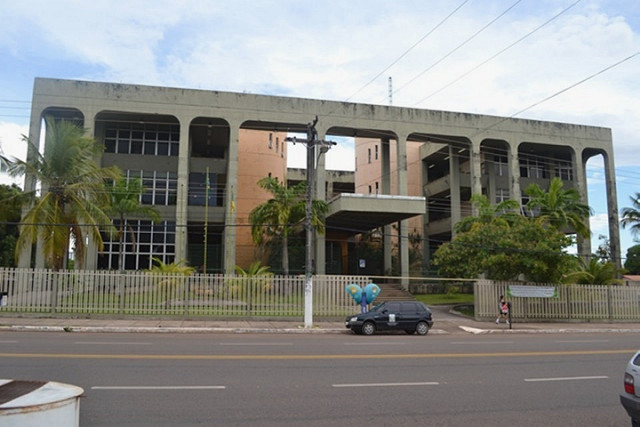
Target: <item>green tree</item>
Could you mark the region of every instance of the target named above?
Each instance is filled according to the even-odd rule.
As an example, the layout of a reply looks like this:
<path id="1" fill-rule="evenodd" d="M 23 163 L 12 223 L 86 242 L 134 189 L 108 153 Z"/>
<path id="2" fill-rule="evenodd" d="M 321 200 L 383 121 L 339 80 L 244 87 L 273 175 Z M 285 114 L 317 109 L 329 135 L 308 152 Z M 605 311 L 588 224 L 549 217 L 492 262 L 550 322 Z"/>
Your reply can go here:
<path id="1" fill-rule="evenodd" d="M 592 257 L 588 262 L 579 256 L 577 259 L 577 270 L 571 272 L 565 275 L 562 281 L 566 283 L 601 285 L 615 285 L 623 283 L 618 277 L 619 271 L 614 263 L 609 261 L 603 261 L 596 257 Z"/>
<path id="2" fill-rule="evenodd" d="M 626 269 L 629 274 L 636 274 L 634 275 L 640 274 L 640 245 L 635 245 L 627 249 L 626 260 L 624 264 L 624 268 Z"/>
<path id="3" fill-rule="evenodd" d="M 306 182 L 302 182 L 292 187 L 280 184 L 277 179 L 270 177 L 264 177 L 257 182 L 260 187 L 270 193 L 273 197 L 250 212 L 249 219 L 253 241 L 257 244 L 263 244 L 265 237 L 269 239 L 279 239 L 282 243 L 282 254 L 281 258 L 283 273 L 288 276 L 289 272 L 288 241 L 289 237 L 302 223 L 305 217 L 305 206 Z M 312 203 L 312 225 L 318 233 L 324 233 L 324 218 L 328 208 L 325 202 L 315 199 Z"/>
<path id="4" fill-rule="evenodd" d="M 21 208 L 25 200 L 22 190 L 14 184 L 12 185 L 0 185 L 0 266 L 5 267 L 15 267 L 15 247 L 19 234 L 18 224 L 21 216 Z"/>
<path id="5" fill-rule="evenodd" d="M 532 211 L 537 212 L 537 216 L 540 221 L 548 223 L 559 230 L 563 230 L 568 227 L 583 237 L 588 238 L 590 235 L 588 224 L 588 220 L 592 210 L 589 206 L 580 202 L 580 195 L 578 191 L 574 189 L 563 190 L 563 181 L 559 177 L 552 178 L 548 191 L 542 189 L 536 184 L 531 184 L 526 188 L 525 193 L 531 198 L 526 206 Z"/>
<path id="6" fill-rule="evenodd" d="M 456 233 L 465 232 L 470 230 L 475 223 L 490 223 L 497 219 L 501 219 L 509 223 L 515 222 L 520 215 L 518 211 L 520 205 L 517 201 L 510 199 L 502 201 L 494 206 L 485 195 L 475 194 L 471 198 L 472 204 L 476 207 L 478 214 L 462 218 L 454 227 Z"/>
<path id="7" fill-rule="evenodd" d="M 124 253 L 125 227 L 126 219 L 133 218 L 148 217 L 154 222 L 159 222 L 161 218 L 156 209 L 151 206 L 141 204 L 140 197 L 144 190 L 140 178 L 128 179 L 121 177 L 111 184 L 106 184 L 106 188 L 109 195 L 109 204 L 106 211 L 109 215 L 118 219 L 117 235 L 119 244 L 119 259 L 118 266 L 120 271 L 124 270 Z M 135 238 L 135 232 L 131 226 L 127 226 L 131 241 L 135 247 L 136 243 Z"/>
<path id="8" fill-rule="evenodd" d="M 433 258 L 434 265 L 438 267 L 440 275 L 444 277 L 469 278 L 476 278 L 484 274 L 486 278 L 494 280 L 515 280 L 522 274 L 526 279 L 538 282 L 557 282 L 567 270 L 571 257 L 562 251 L 571 244 L 571 239 L 560 232 L 539 222 L 532 221 L 519 215 L 511 224 L 503 220 L 495 220 L 491 222 L 477 222 L 467 231 L 459 234 L 451 241 L 440 246 L 436 251 Z"/>
<path id="9" fill-rule="evenodd" d="M 81 266 L 85 254 L 86 238 L 90 237 L 102 248 L 102 240 L 99 226 L 110 223 L 110 219 L 103 210 L 108 201 L 104 188 L 105 179 L 116 179 L 120 174 L 116 167 L 101 168 L 96 160 L 100 156 L 103 147 L 85 135 L 85 130 L 70 121 L 56 120 L 47 116 L 44 152 L 40 153 L 36 144 L 23 137 L 28 145 L 28 162 L 17 159 L 10 160 L 8 171 L 12 176 L 27 174 L 42 186 L 42 195 L 36 198 L 30 209 L 22 219 L 20 235 L 16 247 L 16 255 L 27 245 L 35 243 L 39 238 L 42 242 L 43 253 L 47 267 L 58 270 L 63 267 L 71 244 L 74 246 L 76 263 Z"/>
<path id="10" fill-rule="evenodd" d="M 634 235 L 640 233 L 640 193 L 636 192 L 634 196 L 629 196 L 632 203 L 632 207 L 626 207 L 621 210 L 622 216 L 620 223 L 623 228 L 630 227 L 630 229 Z"/>
<path id="11" fill-rule="evenodd" d="M 170 307 L 170 299 L 171 295 L 184 295 L 184 280 L 179 279 L 179 276 L 189 276 L 195 273 L 196 269 L 190 266 L 184 261 L 176 261 L 166 264 L 159 258 L 154 257 L 152 258 L 153 264 L 152 268 L 145 270 L 160 277 L 156 284 L 158 288 L 159 293 L 164 296 L 166 310 Z"/>

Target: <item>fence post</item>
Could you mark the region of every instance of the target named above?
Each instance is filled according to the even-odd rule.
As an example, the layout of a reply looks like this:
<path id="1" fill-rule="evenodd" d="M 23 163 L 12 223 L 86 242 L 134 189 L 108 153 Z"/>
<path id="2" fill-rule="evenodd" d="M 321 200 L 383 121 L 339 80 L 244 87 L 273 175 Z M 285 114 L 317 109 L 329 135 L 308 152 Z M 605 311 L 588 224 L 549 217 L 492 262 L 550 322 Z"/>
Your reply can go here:
<path id="1" fill-rule="evenodd" d="M 125 271 L 117 272 L 118 276 L 118 282 L 117 280 L 118 288 L 119 310 L 119 314 L 124 314 L 124 292 L 125 284 L 123 283 L 126 277 L 126 275 Z"/>
<path id="2" fill-rule="evenodd" d="M 59 272 L 54 272 L 50 270 L 46 270 L 46 275 L 52 282 L 51 300 L 50 305 L 51 303 L 51 313 L 55 313 L 57 308 L 58 288 L 58 280 Z"/>

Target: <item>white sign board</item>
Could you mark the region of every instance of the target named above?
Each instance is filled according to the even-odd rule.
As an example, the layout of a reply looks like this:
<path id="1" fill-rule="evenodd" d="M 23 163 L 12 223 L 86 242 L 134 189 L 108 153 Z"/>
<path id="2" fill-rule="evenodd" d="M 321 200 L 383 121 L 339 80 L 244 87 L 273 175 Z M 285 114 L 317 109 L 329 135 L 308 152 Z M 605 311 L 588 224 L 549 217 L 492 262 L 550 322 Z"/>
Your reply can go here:
<path id="1" fill-rule="evenodd" d="M 508 295 L 512 297 L 525 297 L 548 298 L 558 298 L 556 287 L 529 286 L 523 285 L 512 285 L 508 287 Z"/>

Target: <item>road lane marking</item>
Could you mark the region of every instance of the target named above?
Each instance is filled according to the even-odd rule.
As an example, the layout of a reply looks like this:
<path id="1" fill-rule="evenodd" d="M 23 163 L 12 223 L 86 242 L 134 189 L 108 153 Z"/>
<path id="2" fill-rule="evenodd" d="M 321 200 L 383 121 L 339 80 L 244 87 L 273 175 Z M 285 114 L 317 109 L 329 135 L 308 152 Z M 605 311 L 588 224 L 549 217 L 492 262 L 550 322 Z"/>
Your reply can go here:
<path id="1" fill-rule="evenodd" d="M 556 343 L 605 343 L 609 342 L 609 340 L 557 340 Z"/>
<path id="2" fill-rule="evenodd" d="M 0 340 L 0 343 L 4 344 L 11 343 L 16 343 L 19 341 L 15 340 Z"/>
<path id="3" fill-rule="evenodd" d="M 217 345 L 226 346 L 291 346 L 294 344 L 292 343 L 270 343 L 266 342 L 248 343 L 244 342 L 238 343 L 226 342 L 222 342 L 224 343 L 220 343 Z"/>
<path id="4" fill-rule="evenodd" d="M 449 344 L 456 345 L 476 344 L 479 345 L 497 345 L 508 344 L 512 344 L 515 342 L 511 341 L 492 341 L 482 342 L 474 341 L 471 341 L 467 342 L 452 342 Z"/>
<path id="5" fill-rule="evenodd" d="M 109 342 L 89 341 L 79 341 L 74 343 L 74 344 L 79 345 L 150 345 L 153 343 L 147 342 Z"/>
<path id="6" fill-rule="evenodd" d="M 197 355 L 139 354 L 84 354 L 62 353 L 0 353 L 0 358 L 71 359 L 119 359 L 142 360 L 353 360 L 376 359 L 415 359 L 486 358 L 530 357 L 551 356 L 576 356 L 609 355 L 621 354 L 632 355 L 636 353 L 637 349 L 612 350 L 560 351 L 517 352 L 466 353 L 429 353 L 407 354 L 320 354 L 296 355 L 280 355 L 276 354 L 266 355 L 211 355 L 205 354 Z"/>
<path id="7" fill-rule="evenodd" d="M 416 386 L 437 385 L 440 383 L 436 382 L 405 382 L 403 383 L 365 383 L 343 384 L 332 384 L 332 387 L 337 388 L 362 387 L 387 387 L 410 386 Z"/>
<path id="8" fill-rule="evenodd" d="M 226 389 L 226 386 L 94 386 L 90 388 L 93 390 L 197 390 Z"/>
<path id="9" fill-rule="evenodd" d="M 568 377 L 536 378 L 524 379 L 525 382 L 541 382 L 562 381 L 586 380 L 604 379 L 608 379 L 608 376 L 581 376 L 579 377 Z"/>
<path id="10" fill-rule="evenodd" d="M 392 346 L 403 345 L 406 343 L 402 342 L 360 342 L 356 343 L 344 343 L 345 346 L 373 346 L 371 345 L 378 346 Z"/>

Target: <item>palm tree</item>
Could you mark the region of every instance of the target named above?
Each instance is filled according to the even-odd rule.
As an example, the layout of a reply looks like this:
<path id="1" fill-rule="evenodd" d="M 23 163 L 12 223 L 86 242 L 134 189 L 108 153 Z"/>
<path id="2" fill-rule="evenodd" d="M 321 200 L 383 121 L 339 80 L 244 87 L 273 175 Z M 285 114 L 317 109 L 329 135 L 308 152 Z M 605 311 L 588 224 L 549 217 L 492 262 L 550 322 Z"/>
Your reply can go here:
<path id="1" fill-rule="evenodd" d="M 634 235 L 640 233 L 640 193 L 636 192 L 635 196 L 629 196 L 633 207 L 626 207 L 621 210 L 622 218 L 620 223 L 624 229 L 626 226 L 630 226 L 630 229 Z"/>
<path id="2" fill-rule="evenodd" d="M 118 266 L 120 271 L 124 271 L 124 260 L 125 220 L 130 217 L 147 217 L 151 218 L 153 222 L 159 222 L 161 219 L 156 209 L 151 206 L 142 205 L 140 201 L 140 197 L 144 190 L 140 178 L 127 179 L 122 176 L 111 185 L 106 185 L 110 200 L 109 206 L 106 210 L 109 215 L 117 217 L 119 221 L 117 233 L 119 245 L 119 259 Z M 128 225 L 128 229 L 131 241 L 135 248 L 135 233 L 132 227 Z"/>
<path id="3" fill-rule="evenodd" d="M 588 225 L 588 218 L 592 213 L 592 209 L 587 205 L 580 202 L 580 195 L 577 190 L 573 189 L 563 190 L 563 183 L 560 178 L 554 177 L 551 181 L 548 191 L 544 191 L 536 184 L 531 184 L 526 188 L 525 193 L 531 198 L 527 204 L 527 208 L 539 212 L 538 217 L 540 221 L 549 223 L 554 227 L 559 230 L 569 227 L 583 237 L 587 238 L 591 235 Z"/>
<path id="4" fill-rule="evenodd" d="M 475 194 L 471 197 L 471 201 L 478 211 L 478 216 L 468 216 L 464 218 L 455 225 L 455 231 L 458 233 L 469 231 L 475 223 L 482 223 L 486 224 L 498 219 L 503 220 L 510 224 L 520 215 L 517 211 L 519 207 L 519 203 L 513 199 L 504 200 L 495 205 L 491 204 L 485 195 Z"/>
<path id="5" fill-rule="evenodd" d="M 102 146 L 97 144 L 94 139 L 86 136 L 84 129 L 69 121 L 57 120 L 47 116 L 44 152 L 40 153 L 37 145 L 23 137 L 28 146 L 28 161 L 13 159 L 9 161 L 8 172 L 13 176 L 27 174 L 42 186 L 42 195 L 36 198 L 31 208 L 22 219 L 20 236 L 16 246 L 16 257 L 25 246 L 41 240 L 43 253 L 47 266 L 56 270 L 63 269 L 71 241 L 75 247 L 76 265 L 81 265 L 85 254 L 85 238 L 90 237 L 102 248 L 100 225 L 110 224 L 110 219 L 103 210 L 107 203 L 107 195 L 104 190 L 105 179 L 115 179 L 121 174 L 116 167 L 101 168 L 96 161 L 102 151 Z"/>
<path id="6" fill-rule="evenodd" d="M 305 217 L 305 206 L 306 182 L 302 182 L 292 187 L 280 184 L 276 178 L 266 177 L 258 181 L 259 186 L 270 193 L 274 197 L 250 211 L 249 219 L 253 241 L 257 244 L 262 244 L 265 237 L 282 239 L 282 268 L 285 275 L 289 274 L 288 255 L 288 238 L 296 226 L 300 225 Z M 324 201 L 314 200 L 312 204 L 312 225 L 318 233 L 324 233 L 324 217 L 327 211 L 327 205 Z"/>
<path id="7" fill-rule="evenodd" d="M 564 283 L 588 284 L 597 285 L 617 285 L 622 284 L 622 280 L 618 279 L 619 271 L 617 267 L 613 262 L 607 261 L 603 262 L 597 257 L 592 257 L 588 263 L 581 257 L 577 257 L 577 269 L 574 271 L 565 275 L 563 279 Z"/>

